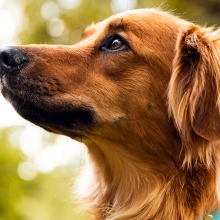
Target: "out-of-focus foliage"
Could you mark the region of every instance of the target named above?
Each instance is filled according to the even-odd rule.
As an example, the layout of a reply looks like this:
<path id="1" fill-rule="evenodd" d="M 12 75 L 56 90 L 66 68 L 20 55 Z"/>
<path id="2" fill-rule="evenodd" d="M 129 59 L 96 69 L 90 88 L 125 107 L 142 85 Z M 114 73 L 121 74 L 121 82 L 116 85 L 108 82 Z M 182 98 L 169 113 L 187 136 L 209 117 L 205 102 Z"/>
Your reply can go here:
<path id="1" fill-rule="evenodd" d="M 17 171 L 20 163 L 27 160 L 18 147 L 12 146 L 9 140 L 10 133 L 15 129 L 22 129 L 20 128 L 0 129 L 0 220 L 70 220 L 68 219 L 82 220 L 87 217 L 76 213 L 76 205 L 71 202 L 71 193 L 72 179 L 77 175 L 74 170 L 69 167 L 62 167 L 48 174 L 38 173 L 37 177 L 30 181 L 25 181 L 20 178 Z M 108 0 L 101 1 L 95 0 L 15 0 L 23 10 L 22 29 L 20 32 L 19 37 L 22 44 L 44 43 L 51 44 L 66 44 L 70 45 L 76 43 L 80 38 L 81 33 L 85 27 L 94 22 L 100 21 L 114 13 L 114 1 Z M 158 7 L 170 11 L 182 17 L 204 25 L 218 25 L 220 21 L 220 0 L 215 0 L 137 0 L 135 8 Z M 70 4 L 73 7 L 65 7 Z M 5 34 L 3 30 L 1 34 Z"/>
<path id="2" fill-rule="evenodd" d="M 138 0 L 138 7 L 159 7 L 164 10 L 171 11 L 175 14 L 181 16 L 181 17 L 202 25 L 219 25 L 220 23 L 219 17 L 220 15 L 220 1 L 218 0 L 168 0 L 164 1 L 160 0 Z"/>
<path id="3" fill-rule="evenodd" d="M 72 0 L 73 6 L 68 8 L 64 8 L 65 1 L 59 0 L 40 0 L 36 1 L 32 0 L 16 0 L 21 4 L 24 9 L 24 14 L 26 18 L 23 21 L 25 29 L 20 34 L 21 43 L 25 44 L 36 43 L 59 44 L 72 44 L 79 40 L 81 33 L 85 27 L 94 22 L 100 21 L 114 13 L 113 12 L 115 3 L 110 0 L 101 1 L 93 0 Z M 204 0 L 165 0 L 167 1 L 159 0 L 136 0 L 136 8 L 159 7 L 165 10 L 171 11 L 176 14 L 200 24 L 206 25 L 219 25 L 220 7 L 220 0 L 212 0 L 208 1 Z M 75 1 L 75 8 L 74 6 Z"/>
<path id="4" fill-rule="evenodd" d="M 72 191 L 73 177 L 78 175 L 78 169 L 67 167 L 61 167 L 48 174 L 39 173 L 35 179 L 31 181 L 25 181 L 20 178 L 18 174 L 18 168 L 20 163 L 27 159 L 18 148 L 12 145 L 10 141 L 9 142 L 10 133 L 19 132 L 22 128 L 19 127 L 15 128 L 1 129 L 0 132 L 0 220 L 61 220 L 77 219 L 81 220 L 86 219 L 86 215 L 77 211 L 78 209 L 71 199 L 72 197 Z"/>
<path id="5" fill-rule="evenodd" d="M 40 0 L 36 1 L 20 0 L 19 1 L 23 6 L 26 17 L 24 21 L 28 27 L 20 34 L 20 38 L 23 44 L 38 43 L 43 43 L 52 44 L 56 43 L 63 44 L 72 44 L 79 40 L 81 35 L 82 30 L 92 22 L 96 22 L 101 20 L 112 14 L 109 0 L 101 1 L 93 1 L 83 0 L 79 1 L 78 6 L 67 9 L 63 8 L 59 3 L 62 0 L 56 1 L 50 1 Z M 53 27 L 56 32 L 55 28 L 64 28 L 62 34 L 58 35 L 52 33 L 52 37 L 49 33 L 53 30 Z M 51 10 L 55 10 L 52 12 L 48 11 L 45 16 L 44 11 L 48 9 L 51 5 Z"/>

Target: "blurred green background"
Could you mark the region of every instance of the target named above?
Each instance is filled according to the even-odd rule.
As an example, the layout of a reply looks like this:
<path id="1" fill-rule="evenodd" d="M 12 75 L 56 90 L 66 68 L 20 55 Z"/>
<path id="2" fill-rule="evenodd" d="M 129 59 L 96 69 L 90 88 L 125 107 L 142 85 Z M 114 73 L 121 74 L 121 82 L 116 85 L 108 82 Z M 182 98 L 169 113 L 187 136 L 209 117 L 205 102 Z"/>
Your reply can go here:
<path id="1" fill-rule="evenodd" d="M 73 182 L 78 176 L 83 163 L 85 149 L 83 145 L 70 140 L 70 139 L 50 134 L 34 126 L 24 122 L 20 125 L 16 125 L 11 122 L 10 126 L 2 122 L 11 120 L 11 115 L 7 112 L 4 101 L 0 101 L 0 145 L 0 220 L 64 220 L 75 219 L 79 220 L 88 219 L 88 214 L 84 212 L 79 212 L 80 207 L 75 200 L 73 193 L 74 189 Z M 47 1 L 43 0 L 0 0 L 0 45 L 11 44 L 75 44 L 80 38 L 81 33 L 85 27 L 94 22 L 100 21 L 113 14 L 125 10 L 133 8 L 160 7 L 165 10 L 171 11 L 175 14 L 203 25 L 219 25 L 220 19 L 220 0 L 135 0 L 54 0 Z"/>

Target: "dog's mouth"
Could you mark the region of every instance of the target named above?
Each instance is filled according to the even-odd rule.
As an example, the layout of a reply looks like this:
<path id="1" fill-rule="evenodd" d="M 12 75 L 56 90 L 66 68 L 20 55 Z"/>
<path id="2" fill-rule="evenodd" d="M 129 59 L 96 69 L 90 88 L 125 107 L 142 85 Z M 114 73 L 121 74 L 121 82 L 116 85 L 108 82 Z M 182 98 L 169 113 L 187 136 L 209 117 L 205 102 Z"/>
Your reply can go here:
<path id="1" fill-rule="evenodd" d="M 25 92 L 15 92 L 10 90 L 4 86 L 2 86 L 2 93 L 5 98 L 9 101 L 18 113 L 24 118 L 39 126 L 40 126 L 47 130 L 52 132 L 59 133 L 71 136 L 72 138 L 81 137 L 90 130 L 94 127 L 94 120 L 95 116 L 91 106 L 84 104 L 74 106 L 74 104 L 70 103 L 66 103 L 62 100 L 50 98 L 46 99 L 37 96 L 30 98 L 27 94 L 27 98 L 22 97 L 20 96 L 24 96 Z M 63 103 L 65 103 L 64 107 Z"/>

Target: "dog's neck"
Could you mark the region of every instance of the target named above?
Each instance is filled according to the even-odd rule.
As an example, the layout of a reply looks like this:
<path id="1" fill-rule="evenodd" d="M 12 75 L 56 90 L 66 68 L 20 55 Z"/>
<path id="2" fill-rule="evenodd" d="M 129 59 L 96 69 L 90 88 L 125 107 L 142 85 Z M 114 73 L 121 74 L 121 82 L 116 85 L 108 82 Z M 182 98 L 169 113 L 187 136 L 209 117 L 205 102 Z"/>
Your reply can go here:
<path id="1" fill-rule="evenodd" d="M 86 170 L 86 178 L 91 179 L 82 179 L 79 185 L 88 184 L 89 182 L 90 187 L 86 186 L 82 188 L 83 194 L 90 193 L 87 195 L 83 195 L 98 219 L 106 219 L 110 220 L 117 219 L 130 219 L 135 220 L 146 219 L 153 219 L 157 220 L 162 219 L 176 220 L 183 216 L 190 220 L 194 220 L 198 214 L 211 210 L 216 205 L 215 182 L 211 173 L 206 170 L 196 169 L 190 172 L 186 169 L 181 168 L 181 164 L 176 159 L 174 155 L 161 145 L 160 149 L 165 149 L 158 154 L 151 152 L 144 152 L 145 148 L 135 145 L 131 151 L 132 142 L 123 143 L 117 142 L 104 138 L 96 137 L 94 142 L 87 143 L 90 162 L 93 166 L 90 171 L 91 176 L 88 177 L 88 170 Z M 197 191 L 193 193 L 193 182 L 187 182 L 192 179 L 198 180 L 195 178 L 191 178 L 190 175 L 201 175 L 203 179 L 198 178 L 206 183 Z M 205 202 L 200 208 L 194 212 L 191 211 L 198 208 L 198 201 Z M 203 195 L 203 190 L 209 192 L 209 195 Z M 181 201 L 188 201 L 189 204 L 182 204 Z M 176 207 L 170 207 L 170 204 L 176 204 Z M 174 154 L 177 146 L 173 146 Z M 204 201 L 213 201 L 208 204 Z M 186 193 L 191 191 L 191 196 Z M 135 217 L 132 213 L 138 213 Z M 206 190 L 211 184 L 211 188 Z"/>

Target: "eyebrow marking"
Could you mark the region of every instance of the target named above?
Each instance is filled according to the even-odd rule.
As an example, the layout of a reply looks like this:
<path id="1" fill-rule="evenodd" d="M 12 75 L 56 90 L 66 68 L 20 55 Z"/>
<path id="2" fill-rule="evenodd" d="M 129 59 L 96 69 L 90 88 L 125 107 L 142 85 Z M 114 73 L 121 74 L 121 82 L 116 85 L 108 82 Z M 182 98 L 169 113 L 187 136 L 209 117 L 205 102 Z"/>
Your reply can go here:
<path id="1" fill-rule="evenodd" d="M 109 29 L 112 29 L 114 30 L 117 29 L 115 30 L 119 29 L 123 29 L 124 31 L 125 25 L 121 23 L 112 23 L 109 25 Z"/>
<path id="2" fill-rule="evenodd" d="M 93 24 L 92 25 L 88 27 L 83 30 L 81 35 L 81 39 L 84 39 L 91 35 L 92 35 L 98 31 L 98 30 L 103 29 L 102 31 L 106 32 L 104 33 L 118 32 L 120 30 L 124 31 L 126 26 L 127 25 L 123 24 L 122 19 L 118 20 L 117 20 L 110 22 L 107 26 L 106 24 L 104 29 L 102 28 L 104 26 L 99 24 L 101 23 Z"/>

